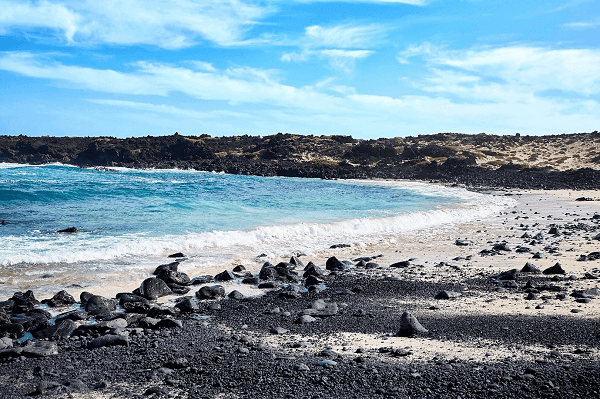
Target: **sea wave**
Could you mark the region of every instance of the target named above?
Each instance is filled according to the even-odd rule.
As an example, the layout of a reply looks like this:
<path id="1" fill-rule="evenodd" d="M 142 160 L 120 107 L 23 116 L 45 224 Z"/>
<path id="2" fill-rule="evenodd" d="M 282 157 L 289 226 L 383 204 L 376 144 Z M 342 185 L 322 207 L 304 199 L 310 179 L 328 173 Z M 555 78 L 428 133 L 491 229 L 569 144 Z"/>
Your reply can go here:
<path id="1" fill-rule="evenodd" d="M 84 232 L 76 235 L 18 236 L 4 236 L 4 246 L 0 250 L 0 265 L 5 266 L 21 264 L 65 264 L 125 260 L 135 260 L 144 257 L 161 256 L 168 252 L 207 253 L 215 254 L 236 252 L 240 247 L 252 253 L 268 252 L 285 254 L 297 249 L 302 249 L 310 252 L 325 249 L 332 243 L 375 242 L 383 237 L 406 234 L 421 230 L 464 223 L 487 217 L 516 204 L 515 200 L 510 198 L 473 193 L 466 190 L 449 189 L 441 186 L 433 186 L 423 184 L 422 189 L 460 196 L 465 200 L 451 208 L 406 213 L 387 217 L 350 219 L 329 223 L 299 223 L 257 227 L 246 231 L 237 230 L 233 231 L 190 232 L 186 234 L 151 237 L 144 234 L 129 234 L 117 236 L 102 236 Z M 384 184 L 398 184 L 397 181 Z"/>

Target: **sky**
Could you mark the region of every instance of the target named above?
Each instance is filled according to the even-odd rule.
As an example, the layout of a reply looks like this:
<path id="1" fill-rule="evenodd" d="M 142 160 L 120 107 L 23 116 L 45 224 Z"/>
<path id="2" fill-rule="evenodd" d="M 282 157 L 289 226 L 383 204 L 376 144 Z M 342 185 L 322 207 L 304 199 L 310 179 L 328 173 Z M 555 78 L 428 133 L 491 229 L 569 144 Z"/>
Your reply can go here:
<path id="1" fill-rule="evenodd" d="M 0 135 L 98 136 L 131 137 L 174 134 L 223 136 L 238 135 L 267 135 L 283 132 L 310 135 L 351 135 L 356 138 L 404 137 L 441 132 L 536 135 L 600 131 L 600 0 L 339 0 L 222 0 L 202 1 L 180 0 L 64 0 L 20 1 L 0 0 Z"/>

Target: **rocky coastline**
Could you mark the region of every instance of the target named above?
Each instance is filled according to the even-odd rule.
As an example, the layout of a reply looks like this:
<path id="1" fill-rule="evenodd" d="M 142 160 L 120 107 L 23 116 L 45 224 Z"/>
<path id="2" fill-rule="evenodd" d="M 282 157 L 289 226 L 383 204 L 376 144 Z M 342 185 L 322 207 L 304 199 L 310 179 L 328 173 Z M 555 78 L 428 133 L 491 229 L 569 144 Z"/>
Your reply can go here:
<path id="1" fill-rule="evenodd" d="M 304 136 L 280 133 L 265 137 L 247 136 L 216 137 L 172 135 L 168 136 L 119 139 L 111 137 L 50 137 L 0 136 L 0 162 L 39 164 L 58 162 L 85 167 L 175 168 L 260 176 L 279 176 L 333 179 L 406 179 L 452 183 L 478 188 L 563 189 L 600 189 L 600 133 L 594 132 L 551 136 L 517 136 L 472 135 L 449 133 L 411 137 L 370 140 L 361 140 L 346 136 Z"/>

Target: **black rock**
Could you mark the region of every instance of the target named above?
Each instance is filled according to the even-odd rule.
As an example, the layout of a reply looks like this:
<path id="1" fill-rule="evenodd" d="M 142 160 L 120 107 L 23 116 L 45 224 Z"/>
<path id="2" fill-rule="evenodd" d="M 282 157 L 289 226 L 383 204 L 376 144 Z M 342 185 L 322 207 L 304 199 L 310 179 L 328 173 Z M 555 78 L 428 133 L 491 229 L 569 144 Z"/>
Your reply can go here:
<path id="1" fill-rule="evenodd" d="M 242 265 L 238 265 L 233 268 L 233 272 L 240 273 L 246 271 L 246 268 Z"/>
<path id="2" fill-rule="evenodd" d="M 566 272 L 558 262 L 553 266 L 548 268 L 543 271 L 543 274 L 547 275 L 554 274 L 566 274 Z"/>
<path id="3" fill-rule="evenodd" d="M 210 283 L 214 282 L 214 277 L 210 275 L 204 275 L 206 276 L 201 276 L 193 278 L 191 282 L 192 285 L 198 285 L 203 284 Z"/>
<path id="4" fill-rule="evenodd" d="M 57 231 L 57 233 L 77 233 L 78 231 L 79 230 L 75 227 L 71 227 L 63 229 Z"/>
<path id="5" fill-rule="evenodd" d="M 349 244 L 335 244 L 330 246 L 330 249 L 347 248 L 351 247 L 351 245 Z"/>
<path id="6" fill-rule="evenodd" d="M 174 270 L 163 269 L 156 275 L 159 279 L 163 280 L 167 285 L 172 284 L 176 284 L 182 286 L 190 285 L 191 281 L 189 277 L 186 273 L 182 272 L 172 271 Z"/>
<path id="7" fill-rule="evenodd" d="M 68 306 L 73 304 L 77 301 L 69 294 L 66 291 L 62 290 L 56 294 L 50 299 L 45 303 L 50 307 L 59 307 Z"/>
<path id="8" fill-rule="evenodd" d="M 168 255 L 168 258 L 184 258 L 186 257 L 183 253 L 179 252 L 177 253 L 173 253 L 175 254 Z"/>
<path id="9" fill-rule="evenodd" d="M 131 302 L 135 303 L 139 302 L 150 305 L 150 303 L 147 299 L 141 296 L 133 294 L 127 293 L 120 293 L 116 295 L 116 298 L 119 299 L 119 305 L 122 306 L 126 303 L 130 303 Z"/>
<path id="10" fill-rule="evenodd" d="M 233 299 L 240 300 L 244 298 L 244 295 L 240 292 L 236 290 L 232 290 L 227 296 L 228 298 Z"/>
<path id="11" fill-rule="evenodd" d="M 409 260 L 406 261 L 402 261 L 391 264 L 390 267 L 395 268 L 405 268 L 411 265 Z"/>
<path id="12" fill-rule="evenodd" d="M 141 296 L 151 300 L 154 300 L 160 297 L 173 294 L 171 290 L 163 280 L 155 277 L 151 277 L 143 281 L 140 287 Z"/>
<path id="13" fill-rule="evenodd" d="M 347 266 L 339 260 L 338 261 L 337 257 L 333 256 L 328 259 L 326 263 L 326 269 L 332 271 L 343 271 L 347 270 Z"/>
<path id="14" fill-rule="evenodd" d="M 500 280 L 516 280 L 517 278 L 519 273 L 518 269 L 513 269 L 502 272 L 496 277 Z"/>
<path id="15" fill-rule="evenodd" d="M 323 276 L 324 273 L 322 269 L 315 265 L 311 262 L 310 261 L 304 269 L 304 272 L 303 277 L 313 276 L 318 277 Z"/>
<path id="16" fill-rule="evenodd" d="M 94 295 L 88 299 L 85 306 L 85 309 L 88 314 L 95 316 L 100 316 L 104 317 L 108 316 L 111 312 L 116 310 L 116 306 L 115 302 L 111 299 L 105 298 L 101 296 Z"/>
<path id="17" fill-rule="evenodd" d="M 529 273 L 540 274 L 541 272 L 541 270 L 535 265 L 529 262 L 528 261 L 520 271 L 522 273 Z"/>
<path id="18" fill-rule="evenodd" d="M 313 275 L 309 275 L 306 279 L 304 285 L 306 286 L 317 285 L 323 283 L 323 280 L 322 280 L 317 277 Z"/>
<path id="19" fill-rule="evenodd" d="M 86 306 L 85 305 L 89 299 L 90 298 L 94 296 L 94 294 L 87 292 L 86 293 L 85 291 L 80 294 L 80 302 L 82 306 Z"/>
<path id="20" fill-rule="evenodd" d="M 235 279 L 236 278 L 234 274 L 230 271 L 228 270 L 226 270 L 220 273 L 215 276 L 215 280 L 220 281 L 230 281 Z"/>
<path id="21" fill-rule="evenodd" d="M 460 246 L 468 246 L 469 244 L 470 243 L 464 240 L 458 239 L 455 241 L 455 245 Z"/>
<path id="22" fill-rule="evenodd" d="M 154 270 L 153 275 L 157 275 L 162 272 L 166 270 L 168 270 L 176 272 L 178 271 L 178 267 L 180 263 L 181 262 L 170 262 L 172 263 L 160 265 Z"/>
<path id="23" fill-rule="evenodd" d="M 427 334 L 430 332 L 422 326 L 416 318 L 416 317 L 407 311 L 402 314 L 400 321 L 400 329 L 395 335 L 401 337 L 405 337 L 422 334 Z"/>
<path id="24" fill-rule="evenodd" d="M 56 323 L 54 325 L 42 330 L 34 332 L 33 336 L 38 339 L 47 339 L 54 340 L 63 339 L 71 336 L 72 333 L 77 329 L 77 325 L 74 321 L 69 319 L 66 319 Z"/>
<path id="25" fill-rule="evenodd" d="M 35 298 L 34 293 L 30 290 L 29 290 L 24 293 L 22 292 L 17 292 L 12 296 L 11 300 L 15 302 L 15 304 L 20 305 L 31 305 L 35 306 L 41 303 Z"/>
<path id="26" fill-rule="evenodd" d="M 260 279 L 256 277 L 247 277 L 243 279 L 241 281 L 243 284 L 256 285 L 260 283 Z"/>
<path id="27" fill-rule="evenodd" d="M 196 297 L 201 300 L 210 299 L 217 299 L 215 300 L 222 299 L 225 295 L 225 291 L 223 287 L 219 285 L 213 286 L 205 286 L 200 288 L 196 293 Z"/>
<path id="28" fill-rule="evenodd" d="M 505 243 L 497 243 L 499 244 L 495 244 L 492 248 L 493 251 L 511 251 L 510 247 Z"/>

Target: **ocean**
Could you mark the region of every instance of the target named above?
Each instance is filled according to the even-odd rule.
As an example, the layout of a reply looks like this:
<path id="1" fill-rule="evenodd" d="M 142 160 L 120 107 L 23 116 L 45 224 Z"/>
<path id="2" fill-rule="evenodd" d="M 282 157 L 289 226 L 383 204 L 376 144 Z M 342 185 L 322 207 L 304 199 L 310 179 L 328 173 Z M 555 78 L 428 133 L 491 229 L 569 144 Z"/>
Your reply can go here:
<path id="1" fill-rule="evenodd" d="M 139 170 L 120 168 L 81 168 L 58 164 L 38 166 L 0 163 L 0 219 L 8 222 L 0 226 L 0 301 L 16 292 L 31 289 L 38 295 L 49 296 L 65 287 L 80 291 L 91 286 L 113 286 L 145 278 L 172 253 L 183 252 L 188 259 L 182 269 L 200 272 L 219 265 L 245 264 L 248 269 L 258 269 L 263 261 L 300 253 L 309 254 L 325 250 L 334 244 L 364 245 L 389 237 L 413 233 L 417 231 L 467 222 L 494 214 L 512 204 L 512 199 L 470 192 L 464 189 L 416 182 L 347 180 L 343 181 L 274 177 L 240 176 L 188 170 Z M 56 231 L 75 226 L 79 231 L 73 235 Z"/>

